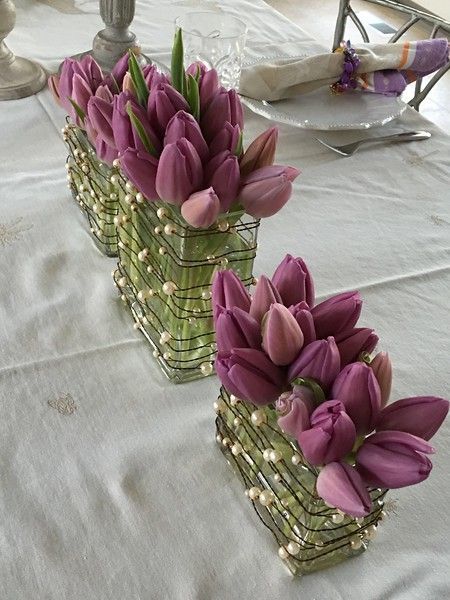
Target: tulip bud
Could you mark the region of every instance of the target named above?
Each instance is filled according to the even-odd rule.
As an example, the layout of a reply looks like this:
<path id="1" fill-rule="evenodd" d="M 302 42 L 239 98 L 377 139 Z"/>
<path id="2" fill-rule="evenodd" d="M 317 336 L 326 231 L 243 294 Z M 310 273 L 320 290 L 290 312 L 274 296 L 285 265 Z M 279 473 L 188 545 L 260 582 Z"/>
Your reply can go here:
<path id="1" fill-rule="evenodd" d="M 275 401 L 280 394 L 285 383 L 283 371 L 272 363 L 263 351 L 249 348 L 234 349 L 231 353 L 219 353 L 215 362 L 216 371 L 222 383 L 228 391 L 243 400 L 251 402 L 257 405 L 265 405 Z"/>
<path id="2" fill-rule="evenodd" d="M 97 88 L 104 80 L 104 76 L 102 70 L 99 65 L 90 54 L 86 54 L 79 60 L 74 60 L 73 65 L 73 72 L 78 75 L 87 82 L 94 93 Z"/>
<path id="3" fill-rule="evenodd" d="M 230 352 L 234 349 L 239 348 L 248 348 L 261 349 L 261 333 L 259 323 L 254 319 L 245 311 L 235 306 L 230 309 L 220 309 L 215 325 L 217 349 L 222 353 Z"/>
<path id="4" fill-rule="evenodd" d="M 341 357 L 341 365 L 342 367 L 352 362 L 356 362 L 362 353 L 369 353 L 373 351 L 377 344 L 379 339 L 372 329 L 366 328 L 352 328 L 354 329 L 345 330 L 337 334 L 335 338 Z"/>
<path id="5" fill-rule="evenodd" d="M 310 416 L 314 408 L 314 395 L 312 391 L 304 386 L 294 386 L 292 391 L 283 393 L 277 400 L 275 406 L 276 410 L 281 416 L 278 417 L 278 424 L 282 431 L 290 435 L 296 439 L 301 432 L 310 428 Z"/>
<path id="6" fill-rule="evenodd" d="M 242 186 L 238 198 L 240 202 L 244 207 L 247 213 L 256 218 L 262 218 L 269 217 L 275 214 L 284 206 L 291 196 L 292 190 L 292 181 L 301 173 L 296 169 L 292 167 L 286 167 L 275 165 L 260 168 L 246 176 L 241 180 Z"/>
<path id="7" fill-rule="evenodd" d="M 362 302 L 359 292 L 355 291 L 351 291 L 335 295 L 322 302 L 311 309 L 314 320 L 316 332 L 318 338 L 324 338 L 330 335 L 335 335 L 339 332 L 353 328 L 358 320 L 361 312 Z"/>
<path id="8" fill-rule="evenodd" d="M 218 75 L 216 69 L 210 69 L 202 71 L 199 83 L 199 89 L 200 103 L 201 113 L 203 114 L 206 110 L 212 99 L 218 94 L 220 89 L 220 85 Z"/>
<path id="9" fill-rule="evenodd" d="M 79 75 L 75 74 L 73 77 L 72 86 L 72 94 L 71 98 L 86 115 L 87 112 L 87 106 L 89 99 L 93 96 L 93 92 L 88 83 Z M 81 125 L 80 119 L 77 114 L 72 107 L 72 109 L 70 113 L 74 121 L 79 125 Z"/>
<path id="10" fill-rule="evenodd" d="M 193 145 L 186 138 L 182 138 L 176 142 L 166 145 L 160 156 L 156 179 L 156 189 L 160 198 L 169 203 L 179 205 L 186 201 L 189 196 L 200 187 L 203 177 L 202 164 L 199 156 Z"/>
<path id="11" fill-rule="evenodd" d="M 294 317 L 284 305 L 277 303 L 273 303 L 270 307 L 268 311 L 264 316 L 262 322 L 263 344 L 263 348 L 275 365 L 282 366 L 290 364 L 298 355 L 303 345 L 304 340 L 302 331 Z"/>
<path id="12" fill-rule="evenodd" d="M 111 72 L 111 77 L 118 89 L 123 88 L 124 83 L 124 79 L 130 74 L 127 73 L 129 65 L 129 55 L 127 51 L 116 63 L 113 68 Z"/>
<path id="13" fill-rule="evenodd" d="M 114 146 L 110 146 L 100 135 L 96 135 L 94 144 L 96 151 L 97 157 L 102 161 L 111 166 L 114 160 L 118 158 L 118 154 L 117 150 Z M 91 142 L 92 142 L 91 136 L 90 138 Z"/>
<path id="14" fill-rule="evenodd" d="M 109 88 L 105 85 L 100 85 L 97 89 L 95 93 L 95 97 L 98 97 L 110 103 L 112 103 L 114 97 L 112 93 Z"/>
<path id="15" fill-rule="evenodd" d="M 243 155 L 240 161 L 240 167 L 241 175 L 244 176 L 260 168 L 273 165 L 278 137 L 278 130 L 276 127 L 272 127 L 261 134 L 252 142 Z"/>
<path id="16" fill-rule="evenodd" d="M 304 261 L 300 258 L 295 258 L 288 253 L 276 269 L 272 278 L 272 282 L 279 292 L 286 307 L 287 306 L 296 305 L 302 301 L 306 302 L 309 308 L 313 306 L 315 296 L 313 279 Z"/>
<path id="17" fill-rule="evenodd" d="M 320 472 L 317 479 L 316 488 L 319 495 L 328 505 L 333 506 L 345 513 L 354 517 L 359 518 L 366 516 L 370 513 L 372 505 L 372 501 L 359 473 L 350 465 L 344 462 L 331 462 L 324 467 Z"/>
<path id="18" fill-rule="evenodd" d="M 294 306 L 290 306 L 289 310 L 293 315 L 301 329 L 304 337 L 304 347 L 316 340 L 316 336 L 315 331 L 313 318 L 306 302 L 300 302 Z"/>
<path id="19" fill-rule="evenodd" d="M 136 92 L 130 73 L 127 72 L 124 77 L 123 80 L 122 87 L 122 91 L 127 93 L 131 96 L 136 99 L 137 97 Z"/>
<path id="20" fill-rule="evenodd" d="M 181 206 L 181 214 L 188 224 L 196 228 L 208 228 L 215 222 L 220 212 L 220 202 L 212 187 L 192 194 Z"/>
<path id="21" fill-rule="evenodd" d="M 205 73 L 206 73 L 207 69 L 206 65 L 202 62 L 201 61 L 197 61 L 193 63 L 192 63 L 188 66 L 186 70 L 186 74 L 192 75 L 192 77 L 197 78 L 200 80 Z"/>
<path id="22" fill-rule="evenodd" d="M 416 484 L 426 479 L 432 468 L 432 463 L 424 454 L 434 453 L 434 449 L 425 441 L 413 435 L 400 431 L 380 431 L 366 438 L 363 444 L 359 449 L 356 458 L 356 467 L 366 484 L 375 487 L 394 489 Z"/>
<path id="23" fill-rule="evenodd" d="M 52 94 L 54 99 L 58 105 L 63 106 L 59 92 L 59 77 L 56 75 L 50 75 L 47 82 L 50 90 Z"/>
<path id="24" fill-rule="evenodd" d="M 389 355 L 384 352 L 379 352 L 370 363 L 370 367 L 371 367 L 379 384 L 381 395 L 381 407 L 384 407 L 388 402 L 391 390 L 392 382 L 392 364 Z"/>
<path id="25" fill-rule="evenodd" d="M 155 65 L 146 65 L 143 69 L 143 73 L 145 81 L 150 92 L 152 89 L 160 84 L 170 84 L 168 79 L 166 75 L 160 72 Z"/>
<path id="26" fill-rule="evenodd" d="M 91 96 L 87 105 L 87 114 L 92 125 L 104 141 L 113 148 L 115 148 L 114 134 L 112 128 L 112 123 L 113 107 L 111 103 L 99 97 Z"/>
<path id="27" fill-rule="evenodd" d="M 135 149 L 128 148 L 122 155 L 120 161 L 121 168 L 137 189 L 144 195 L 147 200 L 159 200 L 156 188 L 156 180 L 158 164 L 157 159 L 147 153 L 142 153 Z"/>
<path id="28" fill-rule="evenodd" d="M 208 164 L 205 170 L 205 179 L 208 185 L 213 187 L 220 200 L 221 208 L 221 213 L 226 213 L 229 209 L 232 203 L 236 200 L 238 192 L 240 180 L 239 166 L 237 157 L 231 154 L 226 150 L 213 158 Z"/>
<path id="29" fill-rule="evenodd" d="M 236 91 L 232 89 L 227 91 L 223 87 L 210 101 L 206 110 L 203 114 L 201 120 L 201 128 L 206 140 L 210 142 L 214 139 L 218 132 L 222 130 L 227 121 L 233 126 L 237 124 L 242 131 L 243 127 L 243 111 L 241 103 Z"/>
<path id="30" fill-rule="evenodd" d="M 297 440 L 304 456 L 312 465 L 322 465 L 342 459 L 352 450 L 356 437 L 355 426 L 339 400 L 330 400 L 324 402 L 315 409 L 310 418 L 311 428 L 300 433 Z"/>
<path id="31" fill-rule="evenodd" d="M 208 147 L 197 122 L 193 116 L 184 111 L 179 111 L 172 117 L 167 126 L 164 139 L 164 146 L 175 142 L 183 137 L 190 141 L 197 151 L 202 162 L 206 160 L 209 152 Z"/>
<path id="32" fill-rule="evenodd" d="M 248 312 L 250 308 L 250 297 L 244 285 L 235 273 L 230 270 L 222 270 L 216 272 L 213 279 L 211 291 L 212 295 L 212 303 L 214 320 L 216 321 L 221 307 L 228 309 L 236 307 Z"/>
<path id="33" fill-rule="evenodd" d="M 318 382 L 325 391 L 329 388 L 339 373 L 340 367 L 340 361 L 339 352 L 333 337 L 329 337 L 325 340 L 318 340 L 311 343 L 305 347 L 298 357 L 290 367 L 288 373 L 288 380 L 292 381 L 299 377 L 304 378 L 311 378 Z M 333 394 L 332 397 L 337 397 Z"/>
<path id="34" fill-rule="evenodd" d="M 241 133 L 239 125 L 231 125 L 230 123 L 226 122 L 224 126 L 216 135 L 209 146 L 210 157 L 214 157 L 224 151 L 236 155 L 237 148 L 239 144 Z"/>
<path id="35" fill-rule="evenodd" d="M 365 434 L 371 432 L 374 428 L 381 406 L 381 397 L 379 385 L 373 372 L 367 364 L 360 362 L 348 364 L 340 373 L 337 377 L 333 385 L 331 393 L 332 397 L 340 400 L 344 405 L 347 412 L 354 422 L 358 434 Z"/>
<path id="36" fill-rule="evenodd" d="M 66 108 L 69 112 L 72 107 L 68 99 L 72 97 L 72 82 L 74 74 L 73 67 L 76 61 L 70 58 L 66 58 L 63 62 L 60 71 L 60 75 L 58 85 L 59 96 L 61 104 Z"/>
<path id="37" fill-rule="evenodd" d="M 262 275 L 258 281 L 253 294 L 249 313 L 259 322 L 260 322 L 269 309 L 272 304 L 277 303 L 281 303 L 281 298 L 278 292 L 271 282 L 266 276 Z"/>
<path id="38" fill-rule="evenodd" d="M 189 112 L 189 107 L 183 96 L 174 88 L 170 84 L 159 83 L 151 89 L 148 101 L 148 112 L 150 123 L 157 131 L 164 133 L 167 125 L 171 118 L 180 110 Z"/>
<path id="39" fill-rule="evenodd" d="M 157 154 L 161 151 L 161 143 L 156 133 L 150 124 L 146 112 L 131 95 L 129 92 L 123 92 L 114 97 L 113 104 L 112 126 L 115 144 L 120 154 L 129 148 L 133 148 L 139 151 L 142 156 L 149 153 L 137 131 L 132 124 L 127 110 L 130 109 L 141 125 L 147 137 Z"/>
<path id="40" fill-rule="evenodd" d="M 402 431 L 424 439 L 429 440 L 437 431 L 443 422 L 449 410 L 449 402 L 443 398 L 426 396 L 420 397 L 406 398 L 395 402 L 382 410 L 379 416 L 376 427 L 377 431 L 388 430 Z"/>

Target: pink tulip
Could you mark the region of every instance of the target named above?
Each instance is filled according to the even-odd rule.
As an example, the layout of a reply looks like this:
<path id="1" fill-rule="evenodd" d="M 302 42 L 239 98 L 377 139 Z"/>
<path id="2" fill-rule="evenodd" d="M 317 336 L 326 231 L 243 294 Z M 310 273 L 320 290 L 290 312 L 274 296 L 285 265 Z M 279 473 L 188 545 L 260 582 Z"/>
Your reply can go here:
<path id="1" fill-rule="evenodd" d="M 263 274 L 258 281 L 253 294 L 249 313 L 259 322 L 260 322 L 273 303 L 281 303 L 280 295 L 269 279 Z"/>
<path id="2" fill-rule="evenodd" d="M 347 412 L 353 420 L 358 434 L 365 434 L 371 432 L 374 428 L 381 406 L 381 397 L 379 385 L 370 367 L 364 363 L 360 362 L 348 364 L 339 374 L 333 385 L 331 393 L 332 397 L 340 400 L 344 405 Z"/>
<path id="3" fill-rule="evenodd" d="M 293 315 L 301 329 L 304 337 L 304 347 L 317 339 L 316 336 L 313 318 L 306 302 L 301 302 L 293 306 L 290 306 L 289 310 Z"/>
<path id="4" fill-rule="evenodd" d="M 313 279 L 303 259 L 299 258 L 295 258 L 291 255 L 287 254 L 283 261 L 278 265 L 272 278 L 272 282 L 279 292 L 282 298 L 283 302 L 286 306 L 296 305 L 304 300 L 307 304 L 310 309 L 314 304 L 315 295 Z"/>
<path id="5" fill-rule="evenodd" d="M 215 273 L 212 283 L 211 294 L 212 292 L 212 305 L 214 318 L 216 322 L 221 307 L 231 309 L 236 306 L 247 312 L 250 310 L 250 297 L 244 285 L 234 272 L 230 270 L 223 270 Z"/>
<path id="6" fill-rule="evenodd" d="M 278 129 L 275 127 L 271 127 L 260 135 L 252 142 L 243 155 L 240 161 L 240 167 L 241 175 L 244 176 L 260 168 L 273 165 L 278 137 Z"/>
<path id="7" fill-rule="evenodd" d="M 203 176 L 202 166 L 200 158 L 194 146 L 185 137 L 179 140 L 165 146 L 161 154 L 159 161 L 156 179 L 156 189 L 160 198 L 169 203 L 180 206 L 194 192 L 198 190 L 202 182 Z"/>
<path id="8" fill-rule="evenodd" d="M 99 97 L 91 96 L 87 105 L 87 114 L 92 125 L 104 141 L 113 148 L 116 148 L 112 126 L 113 107 L 111 103 Z"/>
<path id="9" fill-rule="evenodd" d="M 197 122 L 192 115 L 184 111 L 178 111 L 171 119 L 168 123 L 165 134 L 164 141 L 165 146 L 178 140 L 184 137 L 191 142 L 197 151 L 202 162 L 206 160 L 209 152 L 208 147 Z"/>
<path id="10" fill-rule="evenodd" d="M 241 181 L 242 185 L 238 199 L 244 207 L 247 213 L 256 218 L 262 218 L 269 217 L 275 214 L 284 206 L 291 196 L 292 190 L 292 182 L 300 173 L 296 168 L 274 165 L 260 168 L 246 176 Z"/>
<path id="11" fill-rule="evenodd" d="M 275 365 L 282 366 L 290 364 L 298 355 L 303 345 L 304 339 L 303 334 L 295 318 L 285 306 L 279 303 L 273 303 L 262 319 L 263 348 Z"/>
<path id="12" fill-rule="evenodd" d="M 56 75 L 50 75 L 47 82 L 49 88 L 52 93 L 53 97 L 55 101 L 58 105 L 63 106 L 59 92 L 59 77 Z"/>
<path id="13" fill-rule="evenodd" d="M 357 518 L 363 517 L 369 514 L 371 510 L 372 504 L 369 494 L 358 472 L 351 466 L 344 462 L 331 462 L 324 467 L 320 472 L 318 477 L 316 486 L 319 496 L 329 505 L 337 508 L 347 514 Z"/>
<path id="14" fill-rule="evenodd" d="M 248 348 L 261 349 L 261 333 L 259 323 L 254 319 L 245 311 L 235 306 L 230 309 L 221 309 L 216 320 L 216 341 L 218 351 L 222 353 L 230 352 L 236 348 Z"/>
<path id="15" fill-rule="evenodd" d="M 123 79 L 122 87 L 122 91 L 127 93 L 131 96 L 136 99 L 137 97 L 136 92 L 130 73 L 126 73 Z"/>
<path id="16" fill-rule="evenodd" d="M 196 228 L 208 228 L 215 222 L 220 212 L 220 202 L 212 187 L 192 194 L 181 206 L 181 214 L 188 224 Z"/>
<path id="17" fill-rule="evenodd" d="M 333 337 L 330 337 L 325 340 L 318 340 L 313 342 L 306 346 L 295 361 L 291 365 L 288 372 L 288 380 L 292 381 L 298 378 L 311 378 L 318 382 L 325 391 L 329 388 L 339 373 L 340 367 L 340 361 L 339 352 Z"/>
<path id="18" fill-rule="evenodd" d="M 406 398 L 395 402 L 382 410 L 379 416 L 376 427 L 377 431 L 388 430 L 402 431 L 427 440 L 431 439 L 437 431 L 443 422 L 449 410 L 449 402 L 443 398 L 426 396 L 420 397 Z"/>
<path id="19" fill-rule="evenodd" d="M 140 155 L 150 154 L 145 146 L 136 129 L 132 124 L 127 109 L 131 109 L 141 125 L 146 135 L 158 155 L 161 151 L 161 143 L 155 131 L 150 124 L 145 109 L 142 108 L 129 92 L 122 92 L 113 98 L 113 107 L 112 126 L 114 137 L 114 141 L 119 153 L 123 153 L 129 148 L 133 148 L 139 151 Z"/>
<path id="20" fill-rule="evenodd" d="M 151 89 L 148 101 L 148 112 L 150 123 L 155 130 L 164 133 L 167 125 L 171 118 L 180 110 L 189 112 L 189 107 L 183 96 L 174 88 L 170 84 L 160 83 L 155 86 Z"/>
<path id="21" fill-rule="evenodd" d="M 222 152 L 227 151 L 232 154 L 236 154 L 236 150 L 239 143 L 241 132 L 239 125 L 231 125 L 230 123 L 226 122 L 224 126 L 216 135 L 210 144 L 209 147 L 210 156 L 213 157 Z"/>
<path id="22" fill-rule="evenodd" d="M 157 159 L 146 153 L 142 153 L 137 150 L 129 148 L 122 155 L 120 161 L 121 168 L 137 189 L 144 195 L 146 199 L 150 201 L 159 199 L 157 193 L 155 184 L 156 180 L 158 163 Z"/>
<path id="23" fill-rule="evenodd" d="M 259 350 L 247 348 L 233 349 L 230 353 L 219 353 L 215 362 L 216 372 L 227 391 L 241 399 L 259 405 L 265 405 L 275 401 L 280 394 L 285 383 L 283 371 L 272 363 L 265 353 Z"/>
<path id="24" fill-rule="evenodd" d="M 168 84 L 170 83 L 166 75 L 160 72 L 155 65 L 146 65 L 143 69 L 143 73 L 145 81 L 150 92 L 152 89 L 160 84 Z"/>
<path id="25" fill-rule="evenodd" d="M 311 309 L 315 324 L 316 333 L 318 338 L 323 338 L 353 328 L 358 320 L 361 312 L 362 302 L 359 292 L 351 291 L 336 295 L 322 302 Z"/>
<path id="26" fill-rule="evenodd" d="M 127 73 L 129 65 L 129 55 L 127 51 L 116 63 L 113 68 L 111 72 L 112 85 L 118 87 L 117 92 L 122 88 L 124 80 L 129 73 Z"/>
<path id="27" fill-rule="evenodd" d="M 109 88 L 105 85 L 100 85 L 97 89 L 94 96 L 102 99 L 110 103 L 112 103 L 114 97 Z"/>
<path id="28" fill-rule="evenodd" d="M 205 179 L 208 185 L 213 187 L 220 200 L 222 213 L 226 213 L 229 209 L 232 203 L 236 200 L 240 181 L 238 158 L 227 151 L 225 151 L 215 156 L 210 162 L 205 169 Z"/>
<path id="29" fill-rule="evenodd" d="M 340 460 L 346 456 L 352 449 L 356 439 L 356 432 L 355 427 L 343 404 L 337 400 L 330 400 L 322 403 L 315 409 L 310 418 L 311 428 L 302 432 L 298 435 L 297 440 L 304 456 L 312 465 L 321 465 Z"/>
<path id="30" fill-rule="evenodd" d="M 75 74 L 73 77 L 72 86 L 72 96 L 71 98 L 86 115 L 87 112 L 87 106 L 90 98 L 93 96 L 94 92 L 86 81 L 79 75 Z M 75 121 L 78 125 L 82 125 L 81 121 L 77 115 Z"/>
<path id="31" fill-rule="evenodd" d="M 114 146 L 110 146 L 100 135 L 97 135 L 94 144 L 97 156 L 100 160 L 106 163 L 111 167 L 113 162 L 117 157 L 118 159 L 118 154 L 117 150 Z"/>
<path id="32" fill-rule="evenodd" d="M 352 362 L 356 362 L 362 353 L 369 353 L 373 351 L 377 344 L 379 339 L 372 329 L 366 328 L 352 328 L 354 329 L 345 330 L 335 335 L 336 342 L 341 356 L 341 365 L 342 367 Z"/>
<path id="33" fill-rule="evenodd" d="M 389 355 L 384 352 L 379 352 L 371 362 L 370 365 L 374 373 L 380 387 L 381 397 L 381 407 L 384 407 L 387 403 L 390 395 L 392 383 L 392 364 Z"/>
<path id="34" fill-rule="evenodd" d="M 201 123 L 201 129 L 207 141 L 211 142 L 220 130 L 221 131 L 227 122 L 233 126 L 237 124 L 242 131 L 243 127 L 243 109 L 238 94 L 234 89 L 226 91 L 223 87 L 209 102 L 206 109 L 202 114 Z"/>
<path id="35" fill-rule="evenodd" d="M 399 431 L 381 431 L 368 437 L 358 451 L 356 458 L 356 467 L 365 483 L 369 486 L 394 489 L 419 483 L 427 478 L 432 468 L 432 463 L 424 454 L 434 453 L 434 449 L 425 441 L 411 434 Z"/>
<path id="36" fill-rule="evenodd" d="M 277 400 L 275 406 L 277 411 L 280 415 L 278 418 L 278 424 L 282 431 L 297 439 L 301 432 L 305 431 L 311 427 L 310 420 L 310 416 L 314 408 L 314 395 L 311 389 L 304 386 L 294 386 L 292 391 L 283 393 Z"/>
<path id="37" fill-rule="evenodd" d="M 199 87 L 200 103 L 201 115 L 205 112 L 209 105 L 212 99 L 219 94 L 220 89 L 220 85 L 218 75 L 216 69 L 209 69 L 202 72 L 199 82 Z"/>

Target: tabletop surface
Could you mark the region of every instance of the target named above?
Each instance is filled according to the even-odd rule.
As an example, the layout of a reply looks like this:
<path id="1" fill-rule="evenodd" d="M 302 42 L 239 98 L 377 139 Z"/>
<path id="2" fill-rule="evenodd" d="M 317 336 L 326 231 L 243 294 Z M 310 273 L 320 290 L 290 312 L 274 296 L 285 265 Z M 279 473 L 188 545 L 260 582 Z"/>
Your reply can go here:
<path id="1" fill-rule="evenodd" d="M 258 520 L 238 480 L 215 445 L 213 404 L 219 387 L 217 377 L 177 386 L 166 381 L 118 298 L 110 274 L 116 263 L 97 252 L 66 186 L 64 163 L 66 153 L 60 134 L 65 118 L 46 89 L 35 97 L 0 104 L 0 340 L 0 392 L 2 412 L 0 423 L 0 599 L 5 600 L 105 600 L 294 598 L 317 599 L 437 599 L 450 597 L 448 522 L 450 428 L 448 422 L 432 442 L 437 450 L 430 479 L 420 485 L 390 492 L 390 513 L 367 552 L 334 568 L 300 578 L 291 578 L 278 557 L 275 541 Z M 394 363 L 393 399 L 422 394 L 449 396 L 450 184 L 450 137 L 410 109 L 401 118 L 383 128 L 383 133 L 425 128 L 433 134 L 429 141 L 368 148 L 345 160 L 315 142 L 315 133 L 281 125 L 277 162 L 301 168 L 293 197 L 282 212 L 261 224 L 255 274 L 270 273 L 287 252 L 304 257 L 314 274 L 319 298 L 348 289 L 360 289 L 364 300 L 362 323 L 375 328 Z M 256 54 L 285 43 L 303 49 L 321 49 L 310 36 L 259 0 L 154 0 L 137 2 L 134 29 L 147 54 L 169 51 L 175 16 L 199 8 L 231 11 L 250 24 L 249 45 Z M 7 41 L 15 53 L 39 59 L 51 72 L 66 55 L 88 48 L 101 23 L 94 0 L 17 1 L 17 26 Z M 246 140 L 250 140 L 270 123 L 246 111 Z M 360 132 L 327 134 L 329 141 L 352 141 Z"/>

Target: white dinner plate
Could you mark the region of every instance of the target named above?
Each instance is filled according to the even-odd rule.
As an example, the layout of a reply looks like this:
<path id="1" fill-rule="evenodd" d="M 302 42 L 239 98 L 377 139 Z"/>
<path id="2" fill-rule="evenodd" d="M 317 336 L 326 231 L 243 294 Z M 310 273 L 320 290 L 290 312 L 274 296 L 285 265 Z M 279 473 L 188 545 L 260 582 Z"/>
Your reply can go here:
<path id="1" fill-rule="evenodd" d="M 313 92 L 290 99 L 268 102 L 241 96 L 242 102 L 257 114 L 274 121 L 305 129 L 332 130 L 367 129 L 372 127 L 385 125 L 402 114 L 407 105 L 398 97 L 355 91 L 334 95 L 328 87 L 323 87 Z"/>

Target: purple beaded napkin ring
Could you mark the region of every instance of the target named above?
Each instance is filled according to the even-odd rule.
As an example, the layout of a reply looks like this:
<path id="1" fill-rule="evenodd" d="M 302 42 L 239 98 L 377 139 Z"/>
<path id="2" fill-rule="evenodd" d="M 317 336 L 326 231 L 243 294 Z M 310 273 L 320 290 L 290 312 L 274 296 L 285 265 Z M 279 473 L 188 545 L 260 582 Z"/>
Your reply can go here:
<path id="1" fill-rule="evenodd" d="M 339 80 L 330 86 L 333 93 L 341 93 L 350 89 L 354 89 L 357 87 L 356 74 L 357 69 L 361 62 L 356 52 L 352 47 L 349 40 L 346 42 L 341 42 L 340 47 L 335 50 L 335 52 L 341 52 L 344 56 L 343 72 Z"/>

